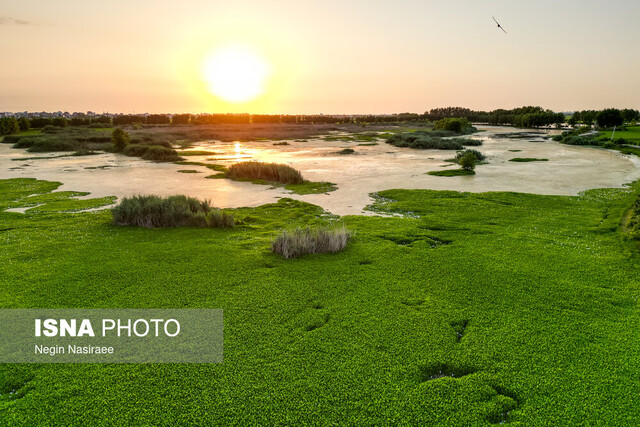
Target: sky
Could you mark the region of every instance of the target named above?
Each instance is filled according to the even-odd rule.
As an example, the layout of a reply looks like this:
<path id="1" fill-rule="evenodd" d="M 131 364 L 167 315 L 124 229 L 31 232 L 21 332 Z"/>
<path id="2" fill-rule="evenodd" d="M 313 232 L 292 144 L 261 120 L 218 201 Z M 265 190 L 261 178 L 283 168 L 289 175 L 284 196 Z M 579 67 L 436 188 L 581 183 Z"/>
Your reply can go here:
<path id="1" fill-rule="evenodd" d="M 235 112 L 282 114 L 378 114 L 426 111 L 435 107 L 459 106 L 480 110 L 537 105 L 557 111 L 607 108 L 640 108 L 639 0 L 537 0 L 459 0 L 455 1 L 415 0 L 235 0 L 231 1 L 201 0 L 112 0 L 108 2 L 69 0 L 0 0 L 0 38 L 3 42 L 0 72 L 0 111 L 82 111 L 136 113 Z M 205 62 L 217 51 L 237 45 L 254 53 L 269 70 L 257 98 L 232 103 L 211 92 Z M 504 26 L 507 35 L 495 26 L 492 15 Z"/>

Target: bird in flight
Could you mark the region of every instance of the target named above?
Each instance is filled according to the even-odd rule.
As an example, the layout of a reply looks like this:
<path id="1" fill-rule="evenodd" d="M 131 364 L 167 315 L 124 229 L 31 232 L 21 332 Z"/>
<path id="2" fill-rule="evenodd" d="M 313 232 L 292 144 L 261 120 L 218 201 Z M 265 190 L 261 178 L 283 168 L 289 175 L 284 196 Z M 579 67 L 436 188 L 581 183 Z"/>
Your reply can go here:
<path id="1" fill-rule="evenodd" d="M 493 19 L 496 23 L 498 28 L 500 28 L 506 35 L 507 33 L 497 20 L 492 16 Z"/>

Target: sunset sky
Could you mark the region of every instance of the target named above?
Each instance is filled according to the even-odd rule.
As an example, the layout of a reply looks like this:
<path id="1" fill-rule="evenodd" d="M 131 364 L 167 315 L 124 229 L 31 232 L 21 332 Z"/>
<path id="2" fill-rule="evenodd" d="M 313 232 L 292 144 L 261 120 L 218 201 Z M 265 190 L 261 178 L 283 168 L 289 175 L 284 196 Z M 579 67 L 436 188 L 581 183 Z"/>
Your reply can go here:
<path id="1" fill-rule="evenodd" d="M 430 0 L 327 0 L 320 2 L 283 0 L 187 1 L 113 0 L 108 2 L 7 0 L 0 2 L 0 34 L 3 60 L 0 69 L 0 111 L 28 111 L 165 112 L 338 113 L 371 113 L 422 112 L 434 107 L 459 106 L 485 110 L 535 104 L 558 111 L 615 107 L 640 108 L 640 54 L 640 1 L 552 0 L 527 1 L 503 0 L 446 2 Z M 260 93 L 234 97 L 238 103 L 222 99 L 210 89 L 227 81 L 206 70 L 215 55 L 223 51 L 249 52 L 248 79 L 259 78 Z M 508 34 L 495 27 L 492 14 L 502 23 Z"/>

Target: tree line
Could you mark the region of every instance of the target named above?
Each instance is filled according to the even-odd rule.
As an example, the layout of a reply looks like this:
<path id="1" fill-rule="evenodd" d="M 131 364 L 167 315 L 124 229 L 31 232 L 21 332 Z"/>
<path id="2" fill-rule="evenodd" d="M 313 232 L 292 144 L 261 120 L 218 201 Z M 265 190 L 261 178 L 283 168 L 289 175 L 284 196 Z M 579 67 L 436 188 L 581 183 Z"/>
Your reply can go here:
<path id="1" fill-rule="evenodd" d="M 589 110 L 577 111 L 567 118 L 563 113 L 558 113 L 536 106 L 525 106 L 509 110 L 499 109 L 488 111 L 478 111 L 460 107 L 435 108 L 421 114 L 408 112 L 388 115 L 297 115 L 275 114 L 270 115 L 240 114 L 130 114 L 73 117 L 69 119 L 62 117 L 44 118 L 46 117 L 21 118 L 7 117 L 0 118 L 0 136 L 15 133 L 33 128 L 42 128 L 49 125 L 61 127 L 74 126 L 105 127 L 131 125 L 201 125 L 270 123 L 291 124 L 344 124 L 349 123 L 370 124 L 417 123 L 435 122 L 447 118 L 464 118 L 470 122 L 497 125 L 506 125 L 531 128 L 563 124 L 591 126 L 595 123 L 600 127 L 608 128 L 626 123 L 634 124 L 640 120 L 640 111 L 633 109 L 620 109 Z"/>

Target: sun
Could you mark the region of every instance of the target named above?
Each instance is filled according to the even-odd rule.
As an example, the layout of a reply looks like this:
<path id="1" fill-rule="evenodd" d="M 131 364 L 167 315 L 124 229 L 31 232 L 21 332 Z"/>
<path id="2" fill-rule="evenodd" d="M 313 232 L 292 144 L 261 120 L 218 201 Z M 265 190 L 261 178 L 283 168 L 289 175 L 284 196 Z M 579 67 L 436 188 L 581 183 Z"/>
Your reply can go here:
<path id="1" fill-rule="evenodd" d="M 241 46 L 228 46 L 215 51 L 204 61 L 203 76 L 210 92 L 225 101 L 233 103 L 240 103 L 252 101 L 263 93 L 265 89 L 265 85 L 269 72 L 269 68 L 266 61 L 256 52 L 249 47 Z"/>

